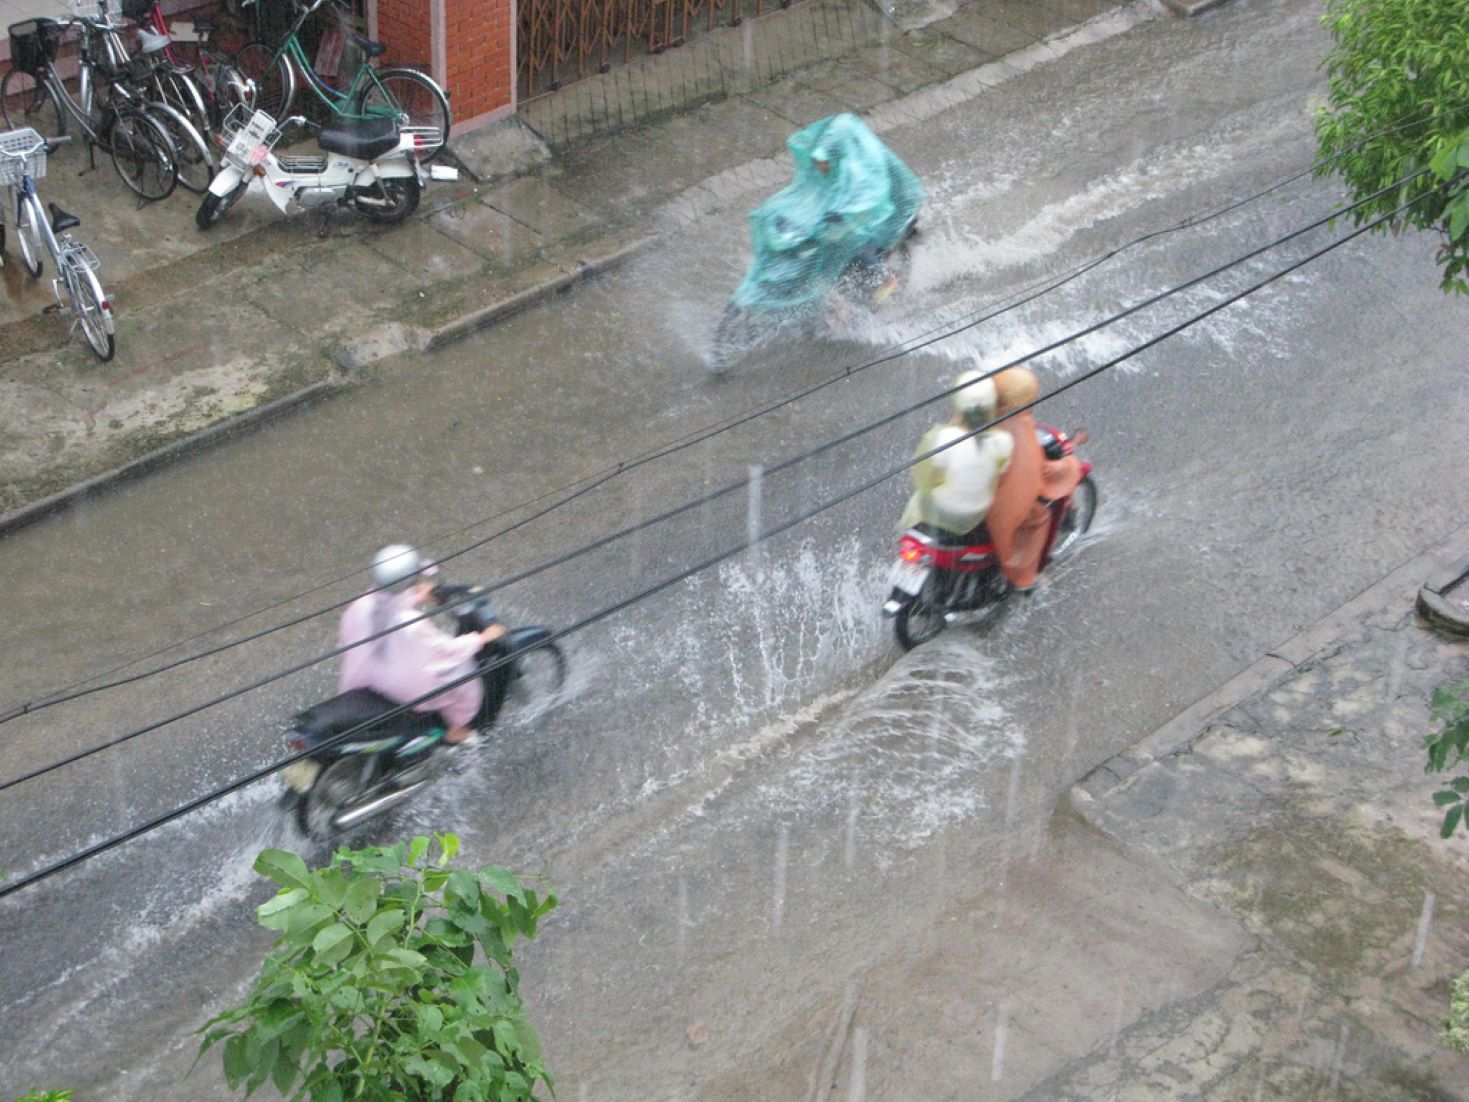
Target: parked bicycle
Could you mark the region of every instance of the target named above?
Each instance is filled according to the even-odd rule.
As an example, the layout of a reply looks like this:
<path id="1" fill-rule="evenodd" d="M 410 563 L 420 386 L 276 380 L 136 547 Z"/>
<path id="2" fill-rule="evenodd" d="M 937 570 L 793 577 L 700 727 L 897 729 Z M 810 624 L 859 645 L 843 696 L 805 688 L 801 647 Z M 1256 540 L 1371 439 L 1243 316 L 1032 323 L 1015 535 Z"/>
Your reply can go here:
<path id="1" fill-rule="evenodd" d="M 7 187 L 9 201 L 0 207 L 0 216 L 8 206 L 14 213 L 15 235 L 25 267 L 32 278 L 39 277 L 42 269 L 42 249 L 50 255 L 58 273 L 52 287 L 58 303 L 49 309 L 74 314 L 73 330 L 80 326 L 90 348 L 99 359 L 109 361 L 115 353 L 115 332 L 111 306 L 96 275 L 100 263 L 87 245 L 73 240 L 67 231 L 81 223 L 53 202 L 48 205 L 49 219 L 44 211 L 34 182 L 45 176 L 47 156 L 58 146 L 72 139 L 68 136 L 46 139 L 30 128 L 0 133 L 0 186 Z M 5 226 L 0 217 L 0 248 L 5 244 Z"/>
<path id="2" fill-rule="evenodd" d="M 176 73 L 187 73 L 200 91 L 210 130 L 216 130 L 235 105 L 254 106 L 254 87 L 233 63 L 231 54 L 217 46 L 216 37 L 223 29 L 215 20 L 193 19 L 188 26 L 169 23 L 158 0 L 122 0 L 123 13 L 138 22 L 141 46 L 144 52 L 158 51 Z"/>
<path id="3" fill-rule="evenodd" d="M 130 53 L 120 32 L 126 26 L 112 10 L 116 0 L 71 0 L 78 13 L 77 24 L 88 39 L 93 69 L 115 90 L 153 115 L 168 133 L 173 144 L 179 183 L 191 192 L 203 193 L 213 176 L 215 166 L 209 118 L 202 91 L 187 70 L 174 68 L 162 54 L 161 48 L 168 40 L 148 32 L 140 32 L 141 57 Z"/>
<path id="4" fill-rule="evenodd" d="M 95 35 L 84 20 L 64 23 L 40 17 L 9 26 L 12 68 L 0 82 L 0 116 L 8 129 L 31 128 L 50 138 L 67 133 L 69 121 L 78 128 L 89 144 L 89 160 L 97 147 L 108 152 L 121 179 L 139 197 L 152 202 L 169 196 L 179 181 L 173 141 L 164 125 L 142 106 L 140 98 L 122 82 L 107 83 L 109 75 L 97 61 Z M 79 28 L 78 91 L 73 97 L 55 65 L 60 43 L 69 27 Z"/>
<path id="5" fill-rule="evenodd" d="M 438 155 L 450 132 L 452 117 L 446 93 L 429 76 L 409 68 L 376 69 L 371 61 L 386 52 L 387 46 L 356 34 L 350 37 L 362 57 L 345 91 L 335 86 L 311 65 L 299 36 L 304 23 L 329 0 L 313 0 L 307 5 L 296 4 L 298 15 L 282 42 L 274 48 L 252 41 L 235 54 L 235 64 L 256 86 L 256 106 L 276 119 L 288 116 L 301 84 L 310 89 L 341 123 L 384 117 L 394 118 L 401 127 L 438 131 L 439 143 L 421 154 L 426 162 Z M 343 0 L 331 0 L 345 8 Z"/>

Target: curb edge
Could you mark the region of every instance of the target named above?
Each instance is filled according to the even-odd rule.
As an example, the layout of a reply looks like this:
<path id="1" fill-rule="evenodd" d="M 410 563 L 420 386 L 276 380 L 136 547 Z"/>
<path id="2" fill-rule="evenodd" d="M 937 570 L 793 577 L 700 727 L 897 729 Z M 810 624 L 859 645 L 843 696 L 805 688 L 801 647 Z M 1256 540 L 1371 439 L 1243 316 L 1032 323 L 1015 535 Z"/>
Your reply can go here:
<path id="1" fill-rule="evenodd" d="M 0 514 L 0 537 L 47 515 L 65 509 L 83 497 L 149 471 L 187 453 L 207 446 L 230 435 L 247 430 L 310 401 L 357 384 L 355 380 L 342 376 L 329 376 L 302 388 L 188 434 L 101 474 L 86 479 L 45 497 Z"/>

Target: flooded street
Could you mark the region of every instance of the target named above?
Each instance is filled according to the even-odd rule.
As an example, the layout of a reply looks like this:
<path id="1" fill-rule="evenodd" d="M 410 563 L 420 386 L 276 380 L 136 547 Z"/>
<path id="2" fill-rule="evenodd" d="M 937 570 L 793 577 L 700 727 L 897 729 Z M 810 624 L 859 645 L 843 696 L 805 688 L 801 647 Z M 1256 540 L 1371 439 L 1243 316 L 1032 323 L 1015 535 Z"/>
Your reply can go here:
<path id="1" fill-rule="evenodd" d="M 1079 777 L 1462 523 L 1469 485 L 1437 476 L 1467 444 L 1462 355 L 1469 305 L 1440 295 L 1428 237 L 1364 237 L 1040 408 L 1038 420 L 1088 429 L 1101 500 L 1096 528 L 1034 595 L 904 656 L 879 614 L 908 480 L 900 474 L 667 589 L 663 582 L 900 466 L 941 409 L 932 405 L 780 471 L 782 462 L 933 395 L 972 360 L 993 368 L 1328 214 L 1343 196 L 1334 182 L 1299 179 L 1203 224 L 1152 237 L 1035 301 L 885 363 L 881 354 L 973 320 L 1114 247 L 1247 197 L 1310 166 L 1322 38 L 1313 4 L 1240 1 L 1193 22 L 1153 21 L 1020 75 L 968 103 L 883 135 L 930 187 L 910 286 L 877 316 L 854 315 L 833 339 L 771 347 L 718 378 L 706 366 L 710 335 L 747 258 L 742 217 L 708 217 L 620 269 L 444 350 L 380 362 L 369 383 L 125 485 L 0 540 L 4 603 L 0 713 L 74 685 L 123 677 L 324 609 L 361 593 L 372 550 L 403 539 L 441 558 L 452 580 L 493 584 L 506 622 L 566 628 L 572 678 L 553 709 L 518 701 L 468 770 L 436 785 L 369 838 L 451 829 L 465 837 L 466 859 L 544 875 L 563 901 L 521 967 L 562 1099 L 689 1098 L 856 969 L 921 932 L 937 908 L 1000 880 L 1012 855 L 1033 852 L 1056 799 Z M 249 911 L 266 893 L 248 865 L 263 845 L 302 845 L 277 809 L 274 781 L 253 786 L 0 903 L 0 1096 L 45 1081 L 114 1100 L 228 1098 L 212 1055 L 185 1084 L 194 1028 L 249 979 L 267 942 Z M 311 667 L 154 730 L 142 729 L 324 653 L 335 641 L 330 611 L 173 671 L 9 721 L 0 728 L 0 783 L 134 730 L 136 738 L 0 793 L 0 866 L 22 876 L 285 755 L 282 732 L 294 712 L 335 692 L 335 664 Z M 1046 392 L 1346 232 L 1325 227 L 1035 362 Z M 731 492 L 562 562 L 567 553 L 727 486 Z M 715 1039 L 697 1052 L 684 1037 L 691 1022 L 708 1022 Z M 722 425 L 728 430 L 633 465 Z"/>

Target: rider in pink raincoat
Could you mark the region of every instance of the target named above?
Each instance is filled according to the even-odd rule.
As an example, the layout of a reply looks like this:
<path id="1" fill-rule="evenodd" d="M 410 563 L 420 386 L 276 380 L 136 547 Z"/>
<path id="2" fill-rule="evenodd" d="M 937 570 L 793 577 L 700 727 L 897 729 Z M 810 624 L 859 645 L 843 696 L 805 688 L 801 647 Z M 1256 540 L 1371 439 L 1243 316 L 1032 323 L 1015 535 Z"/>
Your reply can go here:
<path id="1" fill-rule="evenodd" d="M 368 688 L 399 704 L 416 699 L 444 684 L 453 686 L 413 707 L 416 712 L 439 712 L 448 728 L 444 741 L 457 745 L 472 737 L 471 725 L 483 700 L 483 686 L 478 676 L 453 684 L 473 671 L 474 659 L 483 646 L 506 633 L 503 625 L 495 624 L 481 632 L 452 636 L 425 619 L 410 624 L 432 600 L 433 578 L 438 569 L 404 544 L 382 548 L 374 558 L 373 580 L 378 589 L 357 599 L 343 612 L 338 637 L 338 647 L 346 647 L 400 624 L 407 626 L 343 653 L 338 692 Z"/>

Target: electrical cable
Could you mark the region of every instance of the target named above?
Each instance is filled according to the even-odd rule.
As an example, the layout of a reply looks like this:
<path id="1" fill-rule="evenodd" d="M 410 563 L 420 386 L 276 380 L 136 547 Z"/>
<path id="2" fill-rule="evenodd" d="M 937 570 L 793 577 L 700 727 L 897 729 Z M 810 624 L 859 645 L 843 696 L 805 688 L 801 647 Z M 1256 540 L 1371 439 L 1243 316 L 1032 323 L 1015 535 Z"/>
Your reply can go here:
<path id="1" fill-rule="evenodd" d="M 431 610 L 366 638 L 274 672 L 201 703 L 1 782 L 0 791 L 19 785 L 273 683 L 435 615 Z M 733 482 L 484 587 L 489 594 L 565 564 L 606 546 L 743 489 L 746 482 Z M 1083 329 L 985 372 L 986 377 L 1037 358 L 1206 280 L 1320 226 L 1336 214 L 1304 226 Z M 954 393 L 960 387 L 951 387 L 766 468 L 765 475 L 776 474 L 890 424 Z M 1422 170 L 1359 201 L 1365 204 L 1427 171 Z M 440 563 L 454 556 L 444 556 Z"/>
<path id="2" fill-rule="evenodd" d="M 1143 234 L 1059 275 L 1037 281 L 1015 293 L 1021 297 L 999 308 L 995 299 L 975 313 L 958 316 L 973 318 L 952 331 L 945 328 L 949 321 L 908 338 L 924 342 L 908 348 L 903 341 L 883 352 L 879 358 L 849 366 L 812 386 L 704 427 L 671 444 L 582 477 L 592 481 L 515 524 L 440 558 L 443 562 L 473 550 L 550 514 L 621 475 L 700 443 L 809 396 L 857 373 L 937 343 L 923 339 L 943 332 L 937 341 L 964 331 L 1040 298 L 1134 247 L 1156 237 L 1196 227 L 1256 201 L 1309 175 L 1319 176 L 1330 164 L 1376 138 L 1431 121 L 1447 111 L 1441 109 L 1370 134 L 1344 149 L 1258 191 L 1213 210 Z M 367 568 L 359 568 L 170 644 L 59 689 L 36 701 L 28 701 L 0 715 L 0 724 L 96 693 L 135 683 L 301 624 L 346 606 L 355 596 L 168 663 L 115 680 L 82 688 L 87 683 L 244 621 L 366 572 Z M 493 515 L 430 538 L 429 543 L 457 535 L 570 489 L 574 481 Z"/>
<path id="3" fill-rule="evenodd" d="M 1394 211 L 1366 223 L 1177 324 L 1064 383 L 1020 407 L 927 452 L 918 455 L 757 534 L 587 616 L 546 638 L 551 643 L 591 626 L 739 554 L 755 544 L 781 534 L 872 489 L 921 462 L 1089 380 L 1193 326 L 1392 219 L 1427 196 L 1431 190 L 1409 200 Z M 0 884 L 1 899 L 161 827 L 310 755 L 313 750 L 304 750 L 209 791 L 120 834 L 115 835 L 32 872 L 9 884 Z M 441 693 L 511 660 L 508 655 L 333 737 L 315 750 L 334 744 Z"/>

